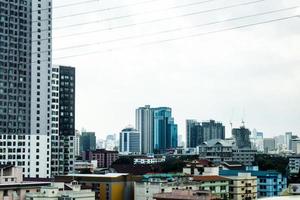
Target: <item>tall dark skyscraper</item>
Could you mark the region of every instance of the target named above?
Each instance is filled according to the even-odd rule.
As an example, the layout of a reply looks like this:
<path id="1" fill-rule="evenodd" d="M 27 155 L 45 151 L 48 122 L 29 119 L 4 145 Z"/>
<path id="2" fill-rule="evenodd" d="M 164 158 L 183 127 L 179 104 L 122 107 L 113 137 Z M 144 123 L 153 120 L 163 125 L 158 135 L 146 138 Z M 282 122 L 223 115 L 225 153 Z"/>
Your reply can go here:
<path id="1" fill-rule="evenodd" d="M 215 122 L 214 120 L 206 121 L 201 123 L 196 121 L 197 120 L 187 120 L 186 123 L 186 127 L 187 147 L 190 148 L 194 148 L 199 145 L 206 141 L 213 139 L 225 139 L 225 127 L 219 122 Z"/>
<path id="2" fill-rule="evenodd" d="M 63 166 L 60 166 L 59 174 L 66 174 L 73 171 L 73 165 L 75 154 L 75 150 L 74 146 L 75 142 L 75 68 L 71 67 L 63 66 L 59 66 L 59 130 L 60 148 L 61 156 L 60 156 Z"/>
<path id="3" fill-rule="evenodd" d="M 232 135 L 235 140 L 236 146 L 239 148 L 251 148 L 250 136 L 251 134 L 250 130 L 243 126 L 239 128 L 236 128 L 232 129 Z"/>

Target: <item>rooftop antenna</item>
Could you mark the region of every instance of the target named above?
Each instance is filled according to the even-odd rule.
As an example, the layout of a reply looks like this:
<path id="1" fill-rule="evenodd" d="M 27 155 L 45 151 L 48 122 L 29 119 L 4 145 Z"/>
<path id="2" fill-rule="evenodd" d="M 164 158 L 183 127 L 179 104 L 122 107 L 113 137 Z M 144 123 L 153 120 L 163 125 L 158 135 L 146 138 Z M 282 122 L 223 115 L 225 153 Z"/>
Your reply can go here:
<path id="1" fill-rule="evenodd" d="M 245 127 L 245 120 L 244 122 L 245 116 L 245 109 L 243 109 L 242 123 L 242 126 Z"/>

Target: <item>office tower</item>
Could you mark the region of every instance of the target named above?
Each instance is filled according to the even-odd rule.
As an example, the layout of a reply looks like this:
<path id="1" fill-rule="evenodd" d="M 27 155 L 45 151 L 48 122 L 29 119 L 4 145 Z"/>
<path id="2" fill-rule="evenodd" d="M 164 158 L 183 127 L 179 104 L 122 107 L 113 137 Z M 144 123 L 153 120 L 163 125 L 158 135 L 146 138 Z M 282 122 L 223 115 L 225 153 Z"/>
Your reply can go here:
<path id="1" fill-rule="evenodd" d="M 141 107 L 137 109 L 136 110 L 136 128 L 141 134 L 141 141 L 142 153 L 144 154 L 153 153 L 153 109 L 148 105 L 144 106 L 146 107 Z"/>
<path id="2" fill-rule="evenodd" d="M 203 141 L 203 134 L 202 132 L 203 130 L 200 122 L 198 122 L 195 120 L 186 120 L 186 136 L 187 148 L 194 148 L 201 144 Z"/>
<path id="3" fill-rule="evenodd" d="M 265 138 L 263 139 L 264 151 L 265 153 L 269 153 L 271 151 L 275 151 L 276 149 L 275 143 L 275 139 L 273 138 Z"/>
<path id="4" fill-rule="evenodd" d="M 119 141 L 119 152 L 122 154 L 140 154 L 141 152 L 141 140 L 140 133 L 135 129 L 131 127 L 127 127 L 120 132 Z"/>
<path id="5" fill-rule="evenodd" d="M 194 148 L 206 141 L 214 139 L 225 139 L 225 127 L 220 122 L 216 122 L 212 120 L 205 122 L 200 123 L 195 120 L 187 120 L 186 123 L 187 144 L 188 149 L 189 148 Z"/>
<path id="6" fill-rule="evenodd" d="M 292 150 L 291 142 L 292 138 L 292 132 L 286 132 L 285 135 L 285 143 L 287 150 Z"/>
<path id="7" fill-rule="evenodd" d="M 154 120 L 153 121 L 153 130 L 154 148 L 155 152 L 159 152 L 162 153 L 171 148 L 176 148 L 178 139 L 177 138 L 177 124 L 174 123 L 174 119 L 172 116 L 172 112 L 171 108 L 165 107 L 160 107 L 158 108 L 154 108 L 153 111 Z"/>
<path id="8" fill-rule="evenodd" d="M 96 139 L 95 132 L 83 132 L 81 133 L 80 142 L 80 149 L 81 153 L 83 151 L 92 151 L 96 149 Z"/>
<path id="9" fill-rule="evenodd" d="M 232 135 L 235 141 L 235 145 L 239 148 L 251 148 L 250 135 L 251 134 L 250 130 L 243 126 L 239 128 L 236 128 L 232 129 Z"/>
<path id="10" fill-rule="evenodd" d="M 37 0 L 25 1 L 19 0 L 13 1 L 1 1 L 0 39 L 1 43 L 0 48 L 0 120 L 0 146 L 2 150 L 0 154 L 0 160 L 1 164 L 9 163 L 14 165 L 23 167 L 24 176 L 37 177 L 50 177 L 51 173 L 51 121 L 52 117 L 50 112 L 51 92 L 51 73 L 52 51 L 51 36 L 52 24 L 51 20 L 52 12 L 52 0 L 41 1 Z"/>
<path id="11" fill-rule="evenodd" d="M 203 141 L 207 141 L 213 139 L 225 139 L 225 127 L 220 122 L 216 122 L 213 120 L 211 120 L 207 122 L 202 122 L 203 136 Z"/>
<path id="12" fill-rule="evenodd" d="M 106 147 L 106 143 L 105 145 L 106 141 L 102 139 L 97 139 L 96 144 L 96 149 L 105 149 Z"/>

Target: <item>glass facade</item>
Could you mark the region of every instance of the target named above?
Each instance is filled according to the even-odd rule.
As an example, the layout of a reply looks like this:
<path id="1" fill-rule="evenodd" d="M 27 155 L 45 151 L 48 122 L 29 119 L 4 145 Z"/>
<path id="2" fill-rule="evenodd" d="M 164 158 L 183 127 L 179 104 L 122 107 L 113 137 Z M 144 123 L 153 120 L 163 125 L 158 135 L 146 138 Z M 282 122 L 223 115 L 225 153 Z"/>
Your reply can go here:
<path id="1" fill-rule="evenodd" d="M 154 149 L 155 153 L 160 153 L 164 152 L 168 149 L 175 148 L 177 147 L 178 134 L 177 133 L 177 124 L 174 123 L 174 119 L 172 116 L 172 112 L 171 108 L 166 107 L 162 107 L 160 108 L 155 108 L 153 109 L 154 117 L 154 135 L 153 133 L 154 139 Z"/>

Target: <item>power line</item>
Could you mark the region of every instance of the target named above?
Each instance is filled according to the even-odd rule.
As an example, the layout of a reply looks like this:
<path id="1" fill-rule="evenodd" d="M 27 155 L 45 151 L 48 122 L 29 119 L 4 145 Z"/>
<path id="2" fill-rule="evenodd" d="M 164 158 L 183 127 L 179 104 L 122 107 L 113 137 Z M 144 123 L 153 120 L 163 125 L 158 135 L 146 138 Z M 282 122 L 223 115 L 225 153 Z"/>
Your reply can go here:
<path id="1" fill-rule="evenodd" d="M 165 30 L 157 32 L 146 34 L 142 34 L 125 37 L 116 39 L 103 41 L 94 43 L 96 42 L 85 44 L 72 46 L 56 49 L 54 49 L 54 51 L 58 51 L 76 48 L 80 48 L 97 45 L 122 41 L 146 37 L 163 34 L 168 33 L 185 30 L 192 29 L 200 28 L 200 27 L 218 24 L 226 22 L 239 20 L 249 18 L 260 16 L 277 13 L 290 10 L 299 8 L 299 6 L 296 6 L 292 7 L 269 11 L 266 12 L 249 15 L 245 15 L 245 16 L 231 18 L 222 20 L 205 23 L 196 25 L 183 27 Z"/>
<path id="2" fill-rule="evenodd" d="M 74 6 L 90 3 L 94 3 L 100 1 L 98 0 L 85 0 L 87 1 L 83 1 L 74 3 L 66 4 L 58 6 L 52 7 L 52 9 L 55 9 Z M 42 8 L 40 9 L 33 10 L 30 12 L 36 12 L 44 10 L 48 10 L 50 8 Z"/>
<path id="3" fill-rule="evenodd" d="M 158 22 L 184 17 L 195 15 L 212 12 L 226 9 L 238 7 L 247 5 L 259 3 L 267 0 L 256 0 L 254 1 L 253 1 L 242 3 L 217 8 L 199 11 L 185 14 L 173 16 L 171 17 L 166 17 L 164 18 L 151 20 L 140 23 L 134 23 L 126 26 L 132 26 L 144 24 L 148 24 Z M 68 28 L 73 27 L 81 26 L 83 25 L 96 23 L 108 21 L 112 20 L 112 18 L 107 18 L 109 19 L 102 19 L 88 22 L 84 23 L 73 24 L 65 26 L 63 26 L 55 28 L 56 30 Z M 122 17 L 118 17 L 118 19 L 122 19 Z M 109 30 L 110 30 L 115 28 L 109 28 Z"/>
<path id="4" fill-rule="evenodd" d="M 142 12 L 140 12 L 128 15 L 121 16 L 110 18 L 104 19 L 107 21 L 115 20 L 120 19 L 127 18 L 135 16 L 143 15 L 153 13 L 165 11 L 175 9 L 193 6 L 201 4 L 209 3 L 217 0 L 204 0 L 206 1 L 202 1 L 185 4 L 179 5 L 174 6 L 162 9 L 153 10 Z M 54 20 L 59 19 L 63 19 L 72 17 L 86 15 L 96 13 L 105 12 L 103 11 L 113 10 L 119 8 L 128 7 L 133 5 L 130 4 L 125 6 L 125 5 L 114 7 L 99 9 L 100 10 L 87 11 L 73 14 L 62 16 L 56 17 L 52 19 Z M 35 22 L 46 21 L 49 19 L 42 19 L 44 20 L 36 21 L 32 21 Z M 155 0 L 150 0 L 152 1 L 144 1 L 145 4 L 146 3 L 152 2 Z M 138 2 L 138 4 L 144 3 L 143 2 Z M 137 4 L 136 2 L 135 6 Z"/>
<path id="5" fill-rule="evenodd" d="M 196 12 L 188 13 L 180 15 L 173 16 L 171 17 L 167 17 L 159 19 L 145 21 L 140 23 L 134 23 L 117 26 L 112 27 L 108 28 L 98 29 L 97 32 L 119 29 L 131 27 L 139 25 L 143 25 L 148 24 L 174 19 L 182 17 L 186 17 L 196 15 L 218 11 L 232 8 L 254 4 L 262 2 L 267 0 L 254 0 L 256 1 L 251 1 L 222 7 L 205 10 L 198 11 Z M 107 20 L 105 19 L 101 19 L 103 20 L 98 20 L 87 22 L 82 23 L 74 24 L 58 27 L 53 29 L 54 30 L 64 29 L 74 27 L 86 25 L 96 23 L 104 22 Z M 47 29 L 43 29 L 45 30 L 41 30 L 38 32 L 46 31 L 50 31 Z M 39 31 L 35 31 L 32 33 L 37 32 Z"/>
<path id="6" fill-rule="evenodd" d="M 221 29 L 213 31 L 206 32 L 194 34 L 183 36 L 171 38 L 169 39 L 159 40 L 151 42 L 143 43 L 133 46 L 132 46 L 129 48 L 135 48 L 139 47 L 152 45 L 164 43 L 179 40 L 186 39 L 204 36 L 207 35 L 214 34 L 222 32 L 228 31 L 245 28 L 249 27 L 256 26 L 264 24 L 267 24 L 275 22 L 282 21 L 290 19 L 297 17 L 299 17 L 299 15 L 294 15 L 286 17 L 285 17 L 268 20 L 260 22 L 243 25 L 238 26 L 234 27 Z M 76 54 L 68 56 L 65 56 L 54 58 L 54 60 L 58 60 L 75 57 L 79 57 L 89 55 L 95 54 L 99 53 L 110 52 L 114 50 L 121 50 L 125 49 L 130 47 L 120 47 L 122 48 L 105 49 L 105 50 L 94 51 L 80 54 Z"/>

